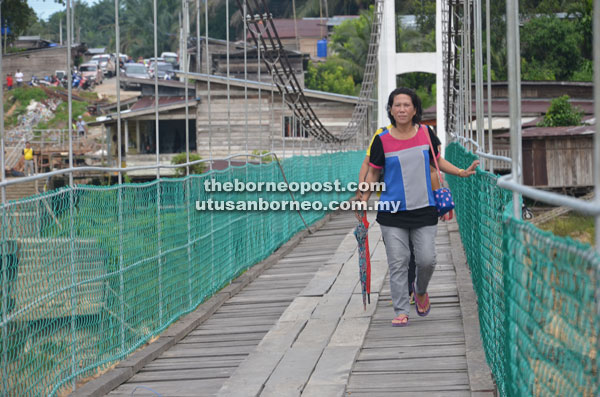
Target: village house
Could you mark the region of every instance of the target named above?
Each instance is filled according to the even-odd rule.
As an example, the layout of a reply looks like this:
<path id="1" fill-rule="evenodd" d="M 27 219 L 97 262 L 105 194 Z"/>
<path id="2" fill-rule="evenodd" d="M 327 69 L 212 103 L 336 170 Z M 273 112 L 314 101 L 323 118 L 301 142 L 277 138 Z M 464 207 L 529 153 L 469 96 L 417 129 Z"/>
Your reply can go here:
<path id="1" fill-rule="evenodd" d="M 222 158 L 231 154 L 258 151 L 273 151 L 283 158 L 311 148 L 320 148 L 320 143 L 315 141 L 302 126 L 301 120 L 296 119 L 283 97 L 272 83 L 260 82 L 190 73 L 189 77 L 196 82 L 189 84 L 188 92 L 189 136 L 189 149 L 205 158 Z M 129 108 L 121 112 L 122 151 L 129 166 L 155 164 L 156 136 L 154 82 L 150 80 L 135 80 L 142 85 L 142 95 L 130 104 Z M 162 163 L 168 164 L 175 153 L 185 152 L 185 111 L 186 107 L 185 84 L 179 81 L 159 81 L 159 150 Z M 355 106 L 358 102 L 358 97 L 308 90 L 303 92 L 322 123 L 333 134 L 340 134 L 348 124 Z M 117 114 L 113 113 L 99 118 L 96 123 L 104 126 L 106 130 L 106 141 L 112 161 L 116 158 L 117 126 Z M 249 100 L 245 106 L 245 97 Z M 230 128 L 227 120 L 231 120 Z"/>

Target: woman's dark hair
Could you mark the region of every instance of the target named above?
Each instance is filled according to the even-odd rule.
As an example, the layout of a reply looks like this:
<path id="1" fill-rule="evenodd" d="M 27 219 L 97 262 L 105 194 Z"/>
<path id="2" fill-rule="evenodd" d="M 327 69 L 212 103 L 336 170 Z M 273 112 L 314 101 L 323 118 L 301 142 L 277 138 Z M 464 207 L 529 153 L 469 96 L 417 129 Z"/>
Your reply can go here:
<path id="1" fill-rule="evenodd" d="M 391 112 L 391 108 L 393 104 L 394 99 L 397 95 L 404 94 L 409 96 L 416 111 L 416 112 L 412 119 L 413 124 L 417 124 L 421 121 L 422 113 L 422 108 L 421 101 L 418 95 L 412 90 L 404 87 L 400 87 L 393 90 L 388 97 L 388 101 L 386 109 L 390 120 L 392 125 L 396 127 L 396 122 Z"/>

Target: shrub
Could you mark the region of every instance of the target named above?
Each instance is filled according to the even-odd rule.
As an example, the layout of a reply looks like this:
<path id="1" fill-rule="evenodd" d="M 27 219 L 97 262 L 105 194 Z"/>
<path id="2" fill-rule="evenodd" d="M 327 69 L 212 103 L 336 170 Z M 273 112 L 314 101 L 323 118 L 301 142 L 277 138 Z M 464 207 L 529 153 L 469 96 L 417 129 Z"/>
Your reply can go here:
<path id="1" fill-rule="evenodd" d="M 584 59 L 581 67 L 576 71 L 575 71 L 570 80 L 573 81 L 578 81 L 593 82 L 593 62 L 590 60 Z"/>
<path id="2" fill-rule="evenodd" d="M 547 112 L 544 117 L 543 121 L 538 124 L 540 126 L 550 127 L 580 125 L 581 121 L 584 112 L 575 108 L 569 103 L 569 95 L 563 95 L 563 96 L 553 99 Z"/>
<path id="3" fill-rule="evenodd" d="M 38 87 L 29 87 L 26 86 L 22 87 L 13 89 L 10 93 L 14 99 L 23 103 L 27 105 L 33 100 L 40 102 L 48 98 L 48 96 L 44 90 Z"/>
<path id="4" fill-rule="evenodd" d="M 186 164 L 186 153 L 179 153 L 172 158 L 171 163 L 172 165 L 181 164 Z M 190 174 L 200 174 L 204 172 L 205 167 L 205 163 L 199 163 L 190 166 Z M 175 172 L 177 176 L 186 176 L 186 167 L 175 168 Z M 202 159 L 200 155 L 191 153 L 189 155 L 189 162 L 200 160 Z"/>
<path id="5" fill-rule="evenodd" d="M 269 163 L 273 161 L 275 161 L 274 160 L 273 156 L 269 156 L 263 156 L 261 159 L 261 163 Z M 270 152 L 267 150 L 253 150 L 252 153 L 254 155 L 263 155 Z"/>

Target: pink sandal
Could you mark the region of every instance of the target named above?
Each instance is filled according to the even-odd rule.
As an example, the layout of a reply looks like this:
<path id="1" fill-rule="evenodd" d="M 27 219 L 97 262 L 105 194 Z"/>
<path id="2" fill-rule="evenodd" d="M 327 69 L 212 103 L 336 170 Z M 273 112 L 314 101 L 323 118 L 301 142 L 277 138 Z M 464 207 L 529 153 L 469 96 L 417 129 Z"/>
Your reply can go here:
<path id="1" fill-rule="evenodd" d="M 404 314 L 401 314 L 392 320 L 392 326 L 395 327 L 404 327 L 408 325 L 408 315 Z"/>
<path id="2" fill-rule="evenodd" d="M 427 292 L 423 303 L 421 303 L 420 299 L 415 293 L 415 303 L 416 311 L 419 316 L 424 317 L 428 315 L 430 311 L 431 307 L 429 300 L 429 297 Z M 427 307 L 424 310 L 423 307 Z"/>

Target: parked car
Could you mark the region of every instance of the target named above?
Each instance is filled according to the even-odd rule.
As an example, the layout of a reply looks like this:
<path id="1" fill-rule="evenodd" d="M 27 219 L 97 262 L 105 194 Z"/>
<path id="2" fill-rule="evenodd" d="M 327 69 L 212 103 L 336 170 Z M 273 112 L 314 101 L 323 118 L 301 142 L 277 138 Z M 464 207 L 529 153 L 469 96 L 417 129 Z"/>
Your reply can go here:
<path id="1" fill-rule="evenodd" d="M 156 59 L 159 62 L 165 62 L 163 58 L 160 57 L 156 58 L 152 57 L 150 58 L 144 59 L 144 64 L 145 64 L 147 68 L 149 68 L 151 64 L 155 62 Z"/>
<path id="2" fill-rule="evenodd" d="M 123 73 L 120 77 L 127 78 L 146 79 L 150 79 L 150 76 L 144 64 L 138 63 L 124 63 L 124 69 Z M 138 82 L 125 81 L 121 80 L 120 87 L 125 90 L 135 87 L 139 89 L 140 85 Z"/>
<path id="3" fill-rule="evenodd" d="M 93 62 L 88 63 L 84 63 L 79 66 L 79 70 L 83 77 L 89 80 L 95 84 L 102 84 L 103 80 L 103 73 L 101 69 L 98 64 L 99 63 Z"/>
<path id="4" fill-rule="evenodd" d="M 167 62 L 157 62 L 159 63 L 151 62 L 148 70 L 151 78 L 154 78 L 155 69 L 157 65 L 158 73 L 158 78 L 160 79 L 169 80 L 175 77 L 174 69 L 172 64 Z"/>
<path id="5" fill-rule="evenodd" d="M 170 52 L 165 52 L 161 53 L 160 57 L 164 59 L 164 61 L 169 63 L 173 65 L 173 69 L 178 69 L 179 67 L 179 61 L 178 56 L 176 53 Z"/>
<path id="6" fill-rule="evenodd" d="M 104 75 L 110 77 L 114 76 L 116 72 L 114 58 L 109 54 L 102 54 L 100 55 L 96 55 L 92 57 L 92 61 L 97 61 Z"/>

